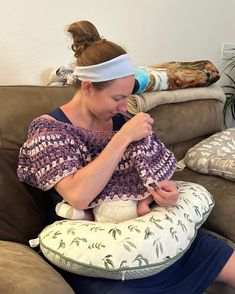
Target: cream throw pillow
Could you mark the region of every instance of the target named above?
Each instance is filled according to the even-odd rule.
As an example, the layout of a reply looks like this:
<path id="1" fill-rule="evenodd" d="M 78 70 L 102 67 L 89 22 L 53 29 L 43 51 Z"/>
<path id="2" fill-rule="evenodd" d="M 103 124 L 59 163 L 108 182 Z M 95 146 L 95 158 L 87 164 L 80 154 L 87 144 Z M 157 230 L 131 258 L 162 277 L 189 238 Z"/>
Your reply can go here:
<path id="1" fill-rule="evenodd" d="M 187 151 L 185 158 L 185 162 L 186 166 L 194 171 L 204 174 L 216 175 L 235 182 L 235 128 L 230 128 L 218 133 L 217 133 L 202 141 Z"/>

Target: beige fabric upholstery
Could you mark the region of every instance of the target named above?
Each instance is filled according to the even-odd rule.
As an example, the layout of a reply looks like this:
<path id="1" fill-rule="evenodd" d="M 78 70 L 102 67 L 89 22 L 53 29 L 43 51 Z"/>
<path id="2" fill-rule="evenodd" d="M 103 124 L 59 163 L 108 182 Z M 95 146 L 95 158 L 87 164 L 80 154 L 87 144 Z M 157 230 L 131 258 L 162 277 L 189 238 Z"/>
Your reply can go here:
<path id="1" fill-rule="evenodd" d="M 18 149 L 26 139 L 27 131 L 29 124 L 32 120 L 34 118 L 50 111 L 72 98 L 75 92 L 75 89 L 71 87 L 63 87 L 23 86 L 0 86 L 0 116 L 1 120 L 0 129 L 0 148 L 5 149 Z"/>
<path id="2" fill-rule="evenodd" d="M 12 242 L 0 241 L 0 289 L 0 293 L 5 294 L 43 294 L 47 293 L 66 294 L 73 294 L 74 292 L 58 273 L 50 266 L 36 253 L 32 249 L 20 244 Z"/>
<path id="3" fill-rule="evenodd" d="M 222 113 L 223 103 L 219 102 L 213 98 L 208 100 L 200 100 L 194 101 L 160 105 L 155 108 L 150 110 L 149 113 L 154 119 L 154 123 L 153 130 L 161 139 L 166 145 L 184 142 L 192 139 L 206 135 L 212 134 L 216 132 L 221 130 L 222 126 Z"/>
<path id="4" fill-rule="evenodd" d="M 213 209 L 204 226 L 209 229 L 227 238 L 235 243 L 235 216 L 234 212 L 235 204 L 235 183 L 221 178 L 196 173 L 186 168 L 182 171 L 176 172 L 172 179 L 192 182 L 199 183 L 203 186 L 213 195 L 215 202 L 215 206 Z"/>

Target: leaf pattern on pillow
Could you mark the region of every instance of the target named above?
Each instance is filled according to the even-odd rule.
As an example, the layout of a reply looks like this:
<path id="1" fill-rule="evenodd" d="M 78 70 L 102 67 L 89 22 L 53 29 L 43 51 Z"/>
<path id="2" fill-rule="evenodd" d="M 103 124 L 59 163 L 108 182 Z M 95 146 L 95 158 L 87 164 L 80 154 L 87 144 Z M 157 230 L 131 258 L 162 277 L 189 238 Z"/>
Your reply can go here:
<path id="1" fill-rule="evenodd" d="M 205 188 L 198 184 L 178 181 L 180 196 L 177 205 L 165 208 L 157 206 L 149 213 L 143 216 L 130 220 L 121 222 L 117 224 L 113 223 L 103 223 L 80 220 L 64 220 L 58 221 L 46 227 L 39 235 L 40 247 L 44 255 L 54 264 L 61 268 L 77 274 L 95 277 L 102 277 L 114 279 L 132 279 L 139 278 L 158 273 L 172 264 L 187 250 L 197 234 L 197 230 L 207 218 L 214 205 L 214 201 L 211 195 Z"/>

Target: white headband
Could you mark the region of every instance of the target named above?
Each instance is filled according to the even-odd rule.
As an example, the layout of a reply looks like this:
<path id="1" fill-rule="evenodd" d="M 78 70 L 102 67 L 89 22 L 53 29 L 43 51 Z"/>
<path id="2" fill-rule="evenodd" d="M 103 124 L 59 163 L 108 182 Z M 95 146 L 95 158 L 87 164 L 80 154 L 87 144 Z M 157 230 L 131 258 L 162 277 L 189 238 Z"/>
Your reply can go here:
<path id="1" fill-rule="evenodd" d="M 92 82 L 101 82 L 115 79 L 131 75 L 134 75 L 134 68 L 131 62 L 131 60 L 128 54 L 124 54 L 105 62 L 99 64 L 88 66 L 76 66 L 74 69 L 73 76 L 82 81 L 86 80 L 90 80 Z"/>

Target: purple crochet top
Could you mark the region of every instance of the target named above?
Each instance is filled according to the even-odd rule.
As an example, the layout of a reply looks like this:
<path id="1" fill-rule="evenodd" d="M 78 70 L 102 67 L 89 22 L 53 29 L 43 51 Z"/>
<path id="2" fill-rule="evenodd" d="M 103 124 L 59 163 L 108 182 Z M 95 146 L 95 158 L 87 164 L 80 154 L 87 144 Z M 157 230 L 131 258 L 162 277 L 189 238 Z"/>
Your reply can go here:
<path id="1" fill-rule="evenodd" d="M 45 118 L 46 117 L 39 117 L 32 122 L 29 128 L 28 138 L 20 150 L 19 159 L 19 163 L 17 172 L 19 180 L 40 189 L 47 191 L 63 178 L 74 173 L 81 168 L 85 166 L 99 155 L 116 132 L 114 131 L 92 131 L 59 121 Z M 139 141 L 131 143 L 127 149 L 108 183 L 102 191 L 89 205 L 90 208 L 105 202 L 116 200 L 139 200 L 147 197 L 149 194 L 147 187 L 156 187 L 159 181 L 166 179 L 170 179 L 176 167 L 176 160 L 172 152 L 170 152 L 153 132 L 151 135 Z"/>

